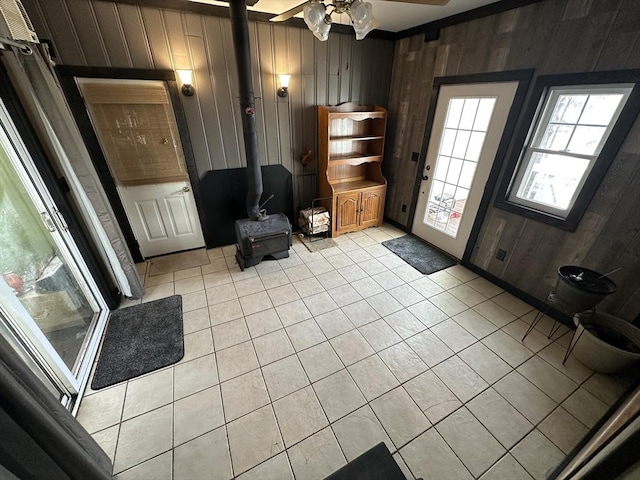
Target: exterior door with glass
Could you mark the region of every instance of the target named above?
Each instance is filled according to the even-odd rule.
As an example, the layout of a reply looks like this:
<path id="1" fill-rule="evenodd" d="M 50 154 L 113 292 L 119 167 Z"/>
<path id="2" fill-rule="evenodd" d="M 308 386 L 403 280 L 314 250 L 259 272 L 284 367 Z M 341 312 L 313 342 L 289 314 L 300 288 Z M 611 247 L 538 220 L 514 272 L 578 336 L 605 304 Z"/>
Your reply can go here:
<path id="1" fill-rule="evenodd" d="M 519 82 L 490 83 L 445 85 L 440 87 L 429 145 L 412 229 L 412 233 L 459 259 L 463 256 L 496 153 Z"/>
<path id="2" fill-rule="evenodd" d="M 68 404 L 81 391 L 87 379 L 108 310 L 67 228 L 66 223 L 49 194 L 4 106 L 0 104 L 0 333 L 21 350 L 18 354 L 31 358 L 31 365 L 39 365 L 36 375 L 49 380 L 48 388 L 57 392 L 60 399 Z"/>

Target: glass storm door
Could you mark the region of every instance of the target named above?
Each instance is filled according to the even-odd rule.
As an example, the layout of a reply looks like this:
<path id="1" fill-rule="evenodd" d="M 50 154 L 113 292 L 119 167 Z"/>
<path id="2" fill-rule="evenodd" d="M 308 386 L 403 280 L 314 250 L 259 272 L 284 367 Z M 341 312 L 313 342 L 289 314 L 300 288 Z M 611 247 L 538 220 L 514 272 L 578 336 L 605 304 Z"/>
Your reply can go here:
<path id="1" fill-rule="evenodd" d="M 519 82 L 445 85 L 440 88 L 433 124 L 412 231 L 416 235 L 457 258 L 462 258 L 479 206 L 480 202 Z"/>
<path id="2" fill-rule="evenodd" d="M 22 350 L 18 354 L 32 358 L 31 365 L 38 365 L 37 376 L 49 379 L 48 388 L 57 392 L 60 400 L 71 399 L 78 394 L 87 378 L 92 360 L 89 345 L 98 343 L 95 334 L 98 321 L 103 322 L 108 311 L 80 256 L 62 216 L 55 206 L 4 106 L 0 103 L 0 320 L 0 335 L 13 338 L 12 345 Z"/>

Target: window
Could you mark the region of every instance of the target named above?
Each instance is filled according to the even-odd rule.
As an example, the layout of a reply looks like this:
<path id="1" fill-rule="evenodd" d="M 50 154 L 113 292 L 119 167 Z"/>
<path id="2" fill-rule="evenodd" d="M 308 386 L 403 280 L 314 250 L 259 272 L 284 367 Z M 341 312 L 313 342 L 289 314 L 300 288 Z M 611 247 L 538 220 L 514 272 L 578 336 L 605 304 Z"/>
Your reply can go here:
<path id="1" fill-rule="evenodd" d="M 538 100 L 534 107 L 530 107 L 525 117 L 525 132 L 517 135 L 515 149 L 520 153 L 510 163 L 498 197 L 497 206 L 573 231 L 612 161 L 637 114 L 638 106 L 635 77 L 632 82 L 616 82 L 596 83 L 592 81 L 601 74 L 566 76 L 568 81 L 577 80 L 574 84 L 557 84 L 558 76 L 540 77 L 531 98 Z M 581 85 L 580 80 L 592 80 Z"/>

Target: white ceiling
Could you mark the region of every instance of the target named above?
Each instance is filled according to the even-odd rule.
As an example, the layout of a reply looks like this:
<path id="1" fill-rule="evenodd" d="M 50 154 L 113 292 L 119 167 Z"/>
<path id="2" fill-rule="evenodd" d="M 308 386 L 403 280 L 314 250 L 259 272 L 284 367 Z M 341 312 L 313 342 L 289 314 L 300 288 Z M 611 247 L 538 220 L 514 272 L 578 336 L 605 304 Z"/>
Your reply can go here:
<path id="1" fill-rule="evenodd" d="M 500 0 L 451 0 L 446 6 L 437 6 L 421 5 L 380 0 L 368 0 L 372 4 L 374 16 L 380 24 L 378 29 L 393 32 L 397 32 L 457 14 L 499 1 Z M 278 15 L 302 3 L 302 0 L 260 0 L 248 10 Z M 349 24 L 349 19 L 347 15 L 332 15 L 333 23 Z M 196 2 L 228 7 L 228 3 L 212 0 L 189 0 Z M 329 0 L 323 3 L 331 3 Z"/>

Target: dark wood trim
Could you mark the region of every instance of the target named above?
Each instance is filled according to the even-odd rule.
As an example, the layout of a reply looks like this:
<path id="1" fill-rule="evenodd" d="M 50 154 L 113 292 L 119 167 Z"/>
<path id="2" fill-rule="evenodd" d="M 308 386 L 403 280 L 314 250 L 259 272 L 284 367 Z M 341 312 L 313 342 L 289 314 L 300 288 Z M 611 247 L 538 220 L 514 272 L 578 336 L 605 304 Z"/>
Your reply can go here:
<path id="1" fill-rule="evenodd" d="M 633 125 L 640 111 L 640 70 L 631 70 L 578 73 L 542 76 L 538 77 L 533 88 L 529 102 L 525 109 L 519 127 L 513 136 L 512 147 L 507 159 L 505 172 L 500 183 L 494 205 L 498 208 L 571 232 L 575 231 L 590 203 Z M 569 214 L 566 219 L 528 207 L 516 204 L 508 200 L 514 173 L 519 166 L 521 155 L 529 137 L 532 123 L 537 119 L 548 88 L 555 86 L 611 84 L 613 83 L 636 83 L 610 135 L 586 180 Z"/>
<path id="2" fill-rule="evenodd" d="M 409 206 L 408 221 L 406 226 L 407 231 L 411 231 L 417 207 L 421 182 L 422 173 L 424 169 L 429 142 L 431 136 L 439 92 L 439 86 L 435 83 L 439 78 L 435 78 L 433 86 L 427 115 L 427 119 L 421 148 L 418 160 L 418 165 L 416 171 L 416 178 L 414 179 L 413 192 L 411 198 L 411 202 Z"/>
<path id="3" fill-rule="evenodd" d="M 383 220 L 385 224 L 386 223 L 389 224 L 409 234 L 410 232 L 409 228 L 405 225 L 403 225 L 400 223 L 387 217 L 388 216 L 384 216 Z"/>
<path id="4" fill-rule="evenodd" d="M 115 182 L 112 176 L 87 112 L 74 76 L 68 72 L 70 67 L 66 67 L 67 72 L 63 73 L 61 67 L 55 67 L 62 88 L 90 156 L 91 160 L 109 201 L 126 243 L 135 262 L 140 262 L 144 260 L 132 228 L 129 222 L 123 205 L 116 188 Z"/>
<path id="5" fill-rule="evenodd" d="M 425 35 L 424 42 L 436 40 L 439 36 L 439 31 L 443 28 L 475 20 L 532 4 L 541 2 L 546 0 L 503 0 L 438 20 L 400 31 L 395 34 L 395 40 L 397 40 L 421 34 Z"/>
<path id="6" fill-rule="evenodd" d="M 427 152 L 432 131 L 440 86 L 461 84 L 515 81 L 519 81 L 519 84 L 497 152 L 507 148 L 510 137 L 506 136 L 507 131 L 512 129 L 510 122 L 518 116 L 534 71 L 530 69 L 521 70 L 441 77 L 436 77 L 434 81 L 425 130 L 419 158 L 417 172 L 413 188 L 412 200 L 409 210 L 407 230 L 411 231 L 418 201 L 422 173 L 425 165 Z M 492 192 L 498 177 L 500 169 L 496 167 L 494 162 L 481 203 L 467 246 L 467 251 L 473 237 L 473 244 L 479 232 L 480 226 L 488 205 L 490 196 L 487 192 Z"/>
<path id="7" fill-rule="evenodd" d="M 56 70 L 58 76 L 69 77 L 99 78 L 118 79 L 159 80 L 170 81 L 175 81 L 175 72 L 172 70 L 159 70 L 103 67 L 79 66 L 57 65 Z"/>
<path id="8" fill-rule="evenodd" d="M 209 232 L 207 216 L 200 190 L 200 181 L 190 136 L 185 112 L 182 103 L 181 93 L 175 80 L 166 80 L 170 97 L 173 107 L 186 165 L 187 171 L 189 177 L 198 215 L 206 246 L 210 249 L 211 241 L 207 233 Z"/>
<path id="9" fill-rule="evenodd" d="M 173 70 L 158 70 L 71 66 L 58 66 L 56 70 L 62 86 L 97 172 L 109 199 L 128 246 L 136 263 L 144 260 L 116 187 L 115 182 L 110 172 L 107 161 L 101 148 L 76 82 L 76 77 L 89 78 L 128 79 L 149 80 L 161 80 L 166 82 L 180 136 L 187 169 L 203 233 L 208 232 L 207 225 L 206 211 L 203 204 L 199 186 L 200 182 L 182 101 Z M 210 245 L 210 240 L 205 236 L 205 244 Z"/>
<path id="10" fill-rule="evenodd" d="M 116 286 L 112 282 L 101 260 L 96 254 L 96 248 L 85 232 L 81 223 L 77 217 L 70 200 L 66 195 L 68 191 L 63 188 L 67 181 L 62 178 L 58 178 L 46 155 L 44 150 L 12 85 L 4 65 L 0 60 L 0 96 L 8 112 L 35 164 L 46 186 L 48 191 L 67 224 L 71 235 L 74 240 L 87 267 L 109 309 L 115 309 L 119 306 L 120 296 Z"/>
<path id="11" fill-rule="evenodd" d="M 461 265 L 493 283 L 514 296 L 525 302 L 559 322 L 572 329 L 575 329 L 572 318 L 566 314 L 548 305 L 542 301 L 515 287 L 511 284 L 475 265 L 463 259 L 460 263 Z"/>
<path id="12" fill-rule="evenodd" d="M 510 146 L 511 140 L 517 124 L 517 120 L 521 113 L 522 107 L 525 101 L 534 72 L 533 69 L 508 72 L 503 72 L 512 74 L 510 78 L 502 79 L 505 81 L 518 81 L 519 84 L 511 106 L 489 176 L 483 193 L 475 220 L 467 242 L 463 256 L 463 260 L 470 260 L 475 245 L 497 184 L 499 180 L 503 165 L 503 161 Z"/>

